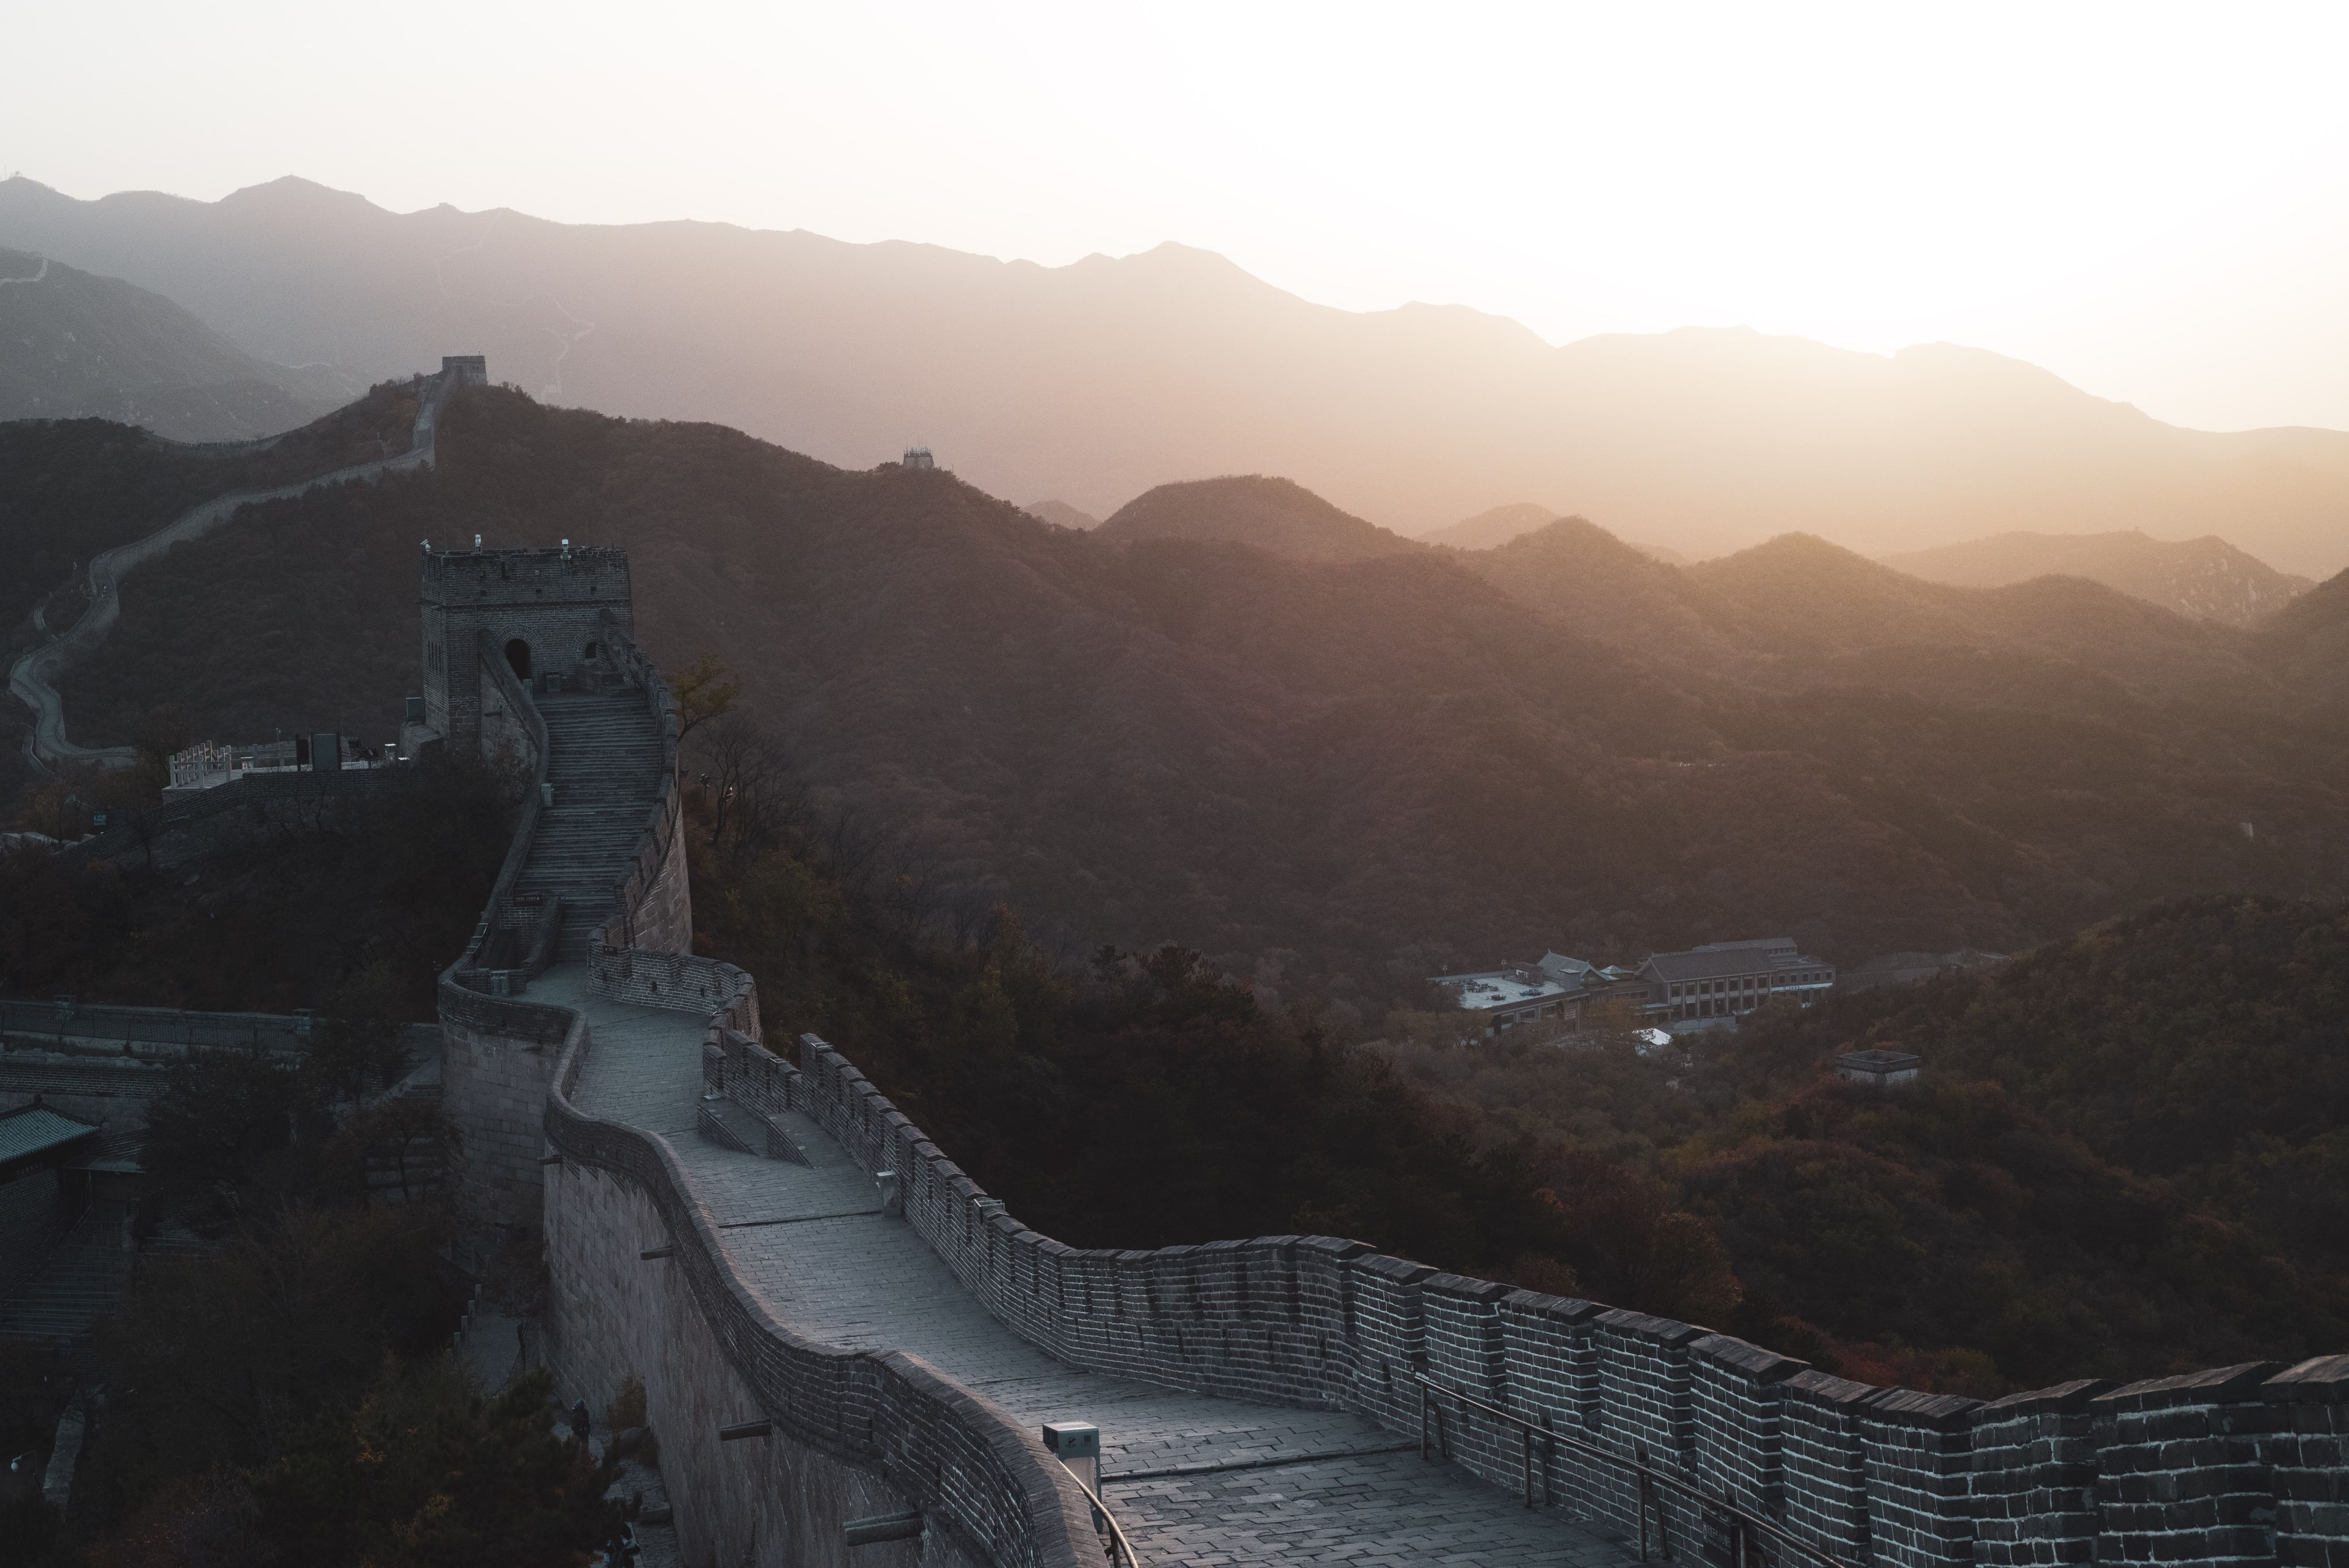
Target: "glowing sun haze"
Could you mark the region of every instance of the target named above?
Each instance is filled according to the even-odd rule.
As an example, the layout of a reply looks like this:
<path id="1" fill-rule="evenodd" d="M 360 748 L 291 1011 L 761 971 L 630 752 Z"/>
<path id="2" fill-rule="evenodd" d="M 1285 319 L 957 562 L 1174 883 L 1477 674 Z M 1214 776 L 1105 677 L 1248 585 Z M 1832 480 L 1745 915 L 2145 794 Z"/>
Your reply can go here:
<path id="1" fill-rule="evenodd" d="M 205 199 L 293 172 L 404 211 L 445 202 L 596 223 L 689 217 L 863 239 L 910 239 L 1051 264 L 1181 239 L 1313 300 L 1356 309 L 1436 300 L 1515 317 L 1554 342 L 1595 332 L 1742 324 L 1874 351 L 1945 338 L 2027 358 L 2094 391 L 2204 428 L 2349 421 L 2349 7 L 1717 7 L 735 5 L 174 4 L 14 6 L 0 80 L 0 163 L 78 196 L 152 188 Z"/>

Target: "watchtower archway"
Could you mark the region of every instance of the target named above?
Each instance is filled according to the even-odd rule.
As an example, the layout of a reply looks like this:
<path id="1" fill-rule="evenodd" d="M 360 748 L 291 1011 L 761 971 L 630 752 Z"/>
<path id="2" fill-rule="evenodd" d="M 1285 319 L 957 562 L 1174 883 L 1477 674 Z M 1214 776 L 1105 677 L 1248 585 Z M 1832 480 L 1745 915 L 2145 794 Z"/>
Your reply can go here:
<path id="1" fill-rule="evenodd" d="M 532 658 L 530 647 L 526 640 L 518 638 L 507 641 L 504 650 L 506 659 L 516 676 L 526 682 L 532 675 Z"/>

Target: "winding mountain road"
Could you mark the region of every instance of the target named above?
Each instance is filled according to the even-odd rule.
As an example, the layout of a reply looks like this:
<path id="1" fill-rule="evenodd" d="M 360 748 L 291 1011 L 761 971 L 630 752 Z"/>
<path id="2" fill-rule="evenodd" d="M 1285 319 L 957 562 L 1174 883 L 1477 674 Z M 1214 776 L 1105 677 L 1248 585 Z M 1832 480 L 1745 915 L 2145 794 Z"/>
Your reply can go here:
<path id="1" fill-rule="evenodd" d="M 455 372 L 445 370 L 430 381 L 413 426 L 410 449 L 400 454 L 340 469 L 304 481 L 266 490 L 232 493 L 202 503 L 148 536 L 101 553 L 89 562 L 90 605 L 70 628 L 19 658 L 9 670 L 9 691 L 34 711 L 34 723 L 22 746 L 27 761 L 44 772 L 67 763 L 122 768 L 137 760 L 134 747 L 91 748 L 76 744 L 66 735 L 63 705 L 54 681 L 68 665 L 102 644 L 119 618 L 119 583 L 131 571 L 162 555 L 174 545 L 202 536 L 248 504 L 297 497 L 322 486 L 354 481 L 374 482 L 383 474 L 433 465 L 436 417 L 455 380 Z"/>

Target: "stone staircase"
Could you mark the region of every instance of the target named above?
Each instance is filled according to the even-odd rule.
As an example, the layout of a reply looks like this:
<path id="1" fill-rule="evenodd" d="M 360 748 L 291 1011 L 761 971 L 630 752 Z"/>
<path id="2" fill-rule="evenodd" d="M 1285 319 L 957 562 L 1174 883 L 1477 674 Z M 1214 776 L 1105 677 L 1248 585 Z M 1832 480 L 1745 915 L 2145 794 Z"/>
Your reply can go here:
<path id="1" fill-rule="evenodd" d="M 642 692 L 626 688 L 615 691 L 565 691 L 535 697 L 547 732 L 553 805 L 541 810 L 530 854 L 514 887 L 518 899 L 533 895 L 563 899 L 561 935 L 554 956 L 556 962 L 585 961 L 593 932 L 606 923 L 614 913 L 616 887 L 628 875 L 650 807 L 657 797 L 662 766 L 661 733 Z"/>
<path id="2" fill-rule="evenodd" d="M 72 1341 L 86 1337 L 98 1319 L 111 1312 L 119 1298 L 133 1256 L 123 1245 L 123 1216 L 117 1206 L 94 1203 L 45 1261 L 37 1272 L 0 1304 L 0 1337 Z"/>

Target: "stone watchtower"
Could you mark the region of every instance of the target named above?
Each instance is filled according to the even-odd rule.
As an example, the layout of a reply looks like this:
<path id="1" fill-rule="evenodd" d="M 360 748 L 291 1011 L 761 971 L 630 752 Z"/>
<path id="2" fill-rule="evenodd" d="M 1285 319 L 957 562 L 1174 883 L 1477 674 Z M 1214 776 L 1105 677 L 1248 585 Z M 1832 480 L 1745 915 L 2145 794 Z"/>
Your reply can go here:
<path id="1" fill-rule="evenodd" d="M 625 638 L 634 635 L 628 564 L 622 549 L 564 546 L 556 549 L 425 551 L 421 574 L 423 713 L 408 726 L 415 744 L 442 742 L 463 753 L 493 750 L 502 703 L 481 663 L 483 646 L 524 681 L 543 691 L 552 678 L 571 685 L 591 680 L 613 667 L 608 617 Z M 491 733 L 485 735 L 484 709 L 491 712 Z"/>

